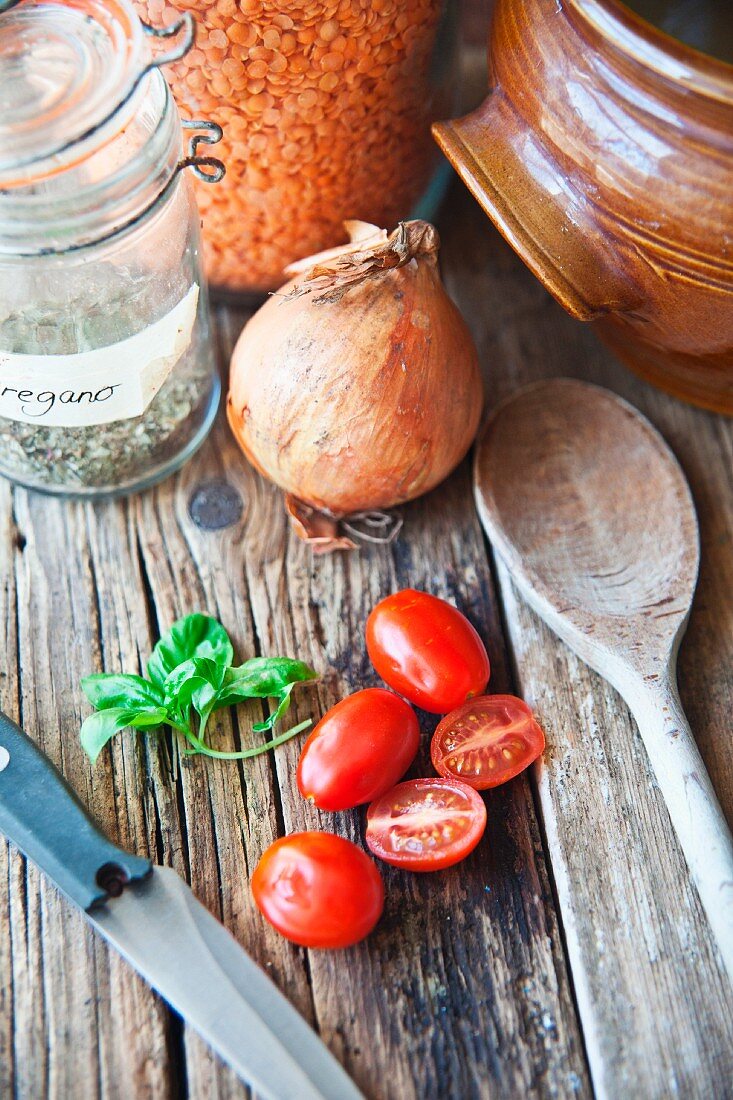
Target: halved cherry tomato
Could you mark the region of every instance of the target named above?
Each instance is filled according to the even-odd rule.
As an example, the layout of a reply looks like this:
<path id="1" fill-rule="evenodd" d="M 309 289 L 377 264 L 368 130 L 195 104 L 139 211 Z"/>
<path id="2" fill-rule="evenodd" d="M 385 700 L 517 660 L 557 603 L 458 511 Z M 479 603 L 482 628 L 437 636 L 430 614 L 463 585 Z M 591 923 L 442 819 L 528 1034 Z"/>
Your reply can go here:
<path id="1" fill-rule="evenodd" d="M 336 811 L 347 809 L 372 800 L 395 784 L 405 773 L 417 753 L 420 735 L 417 717 L 410 704 L 392 692 L 379 688 L 370 688 L 350 695 L 331 708 L 317 725 L 304 745 L 297 771 L 297 782 L 301 794 L 323 810 Z"/>
<path id="2" fill-rule="evenodd" d="M 382 600 L 372 611 L 367 621 L 366 638 L 369 655 L 377 671 L 387 684 L 414 704 L 432 713 L 445 714 L 459 706 L 469 698 L 484 691 L 490 676 L 490 664 L 485 648 L 477 632 L 464 616 L 452 605 L 432 595 L 412 589 L 405 589 Z"/>
<path id="3" fill-rule="evenodd" d="M 472 787 L 453 779 L 425 778 L 401 783 L 372 803 L 367 814 L 366 843 L 373 854 L 391 864 L 415 871 L 435 871 L 452 865 L 463 859 L 475 848 L 484 832 L 487 816 L 483 800 Z"/>
<path id="4" fill-rule="evenodd" d="M 545 746 L 544 734 L 526 703 L 521 699 L 508 695 L 488 695 L 474 698 L 448 715 L 439 724 L 431 742 L 431 758 L 436 771 L 443 776 L 457 778 L 479 790 L 495 787 L 516 776 L 541 755 Z"/>
<path id="5" fill-rule="evenodd" d="M 381 916 L 384 899 L 383 883 L 376 866 L 361 849 L 346 839 L 325 832 L 302 832 L 279 839 L 266 849 L 253 875 L 251 885 L 256 904 L 267 920 L 286 938 L 302 946 L 321 948 L 342 948 L 358 942 L 372 930 Z"/>

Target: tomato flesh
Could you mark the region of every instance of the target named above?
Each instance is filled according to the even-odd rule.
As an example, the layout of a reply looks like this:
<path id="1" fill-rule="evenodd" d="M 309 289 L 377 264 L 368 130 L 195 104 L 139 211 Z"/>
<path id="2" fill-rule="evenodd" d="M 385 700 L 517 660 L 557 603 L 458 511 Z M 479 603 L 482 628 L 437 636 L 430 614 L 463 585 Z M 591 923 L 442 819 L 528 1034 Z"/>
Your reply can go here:
<path id="1" fill-rule="evenodd" d="M 384 901 L 383 883 L 377 867 L 361 849 L 346 839 L 325 832 L 304 832 L 281 838 L 268 847 L 254 872 L 251 885 L 256 904 L 266 919 L 286 938 L 302 946 L 317 948 L 342 948 L 360 941 L 372 930 L 382 913 Z"/>
<path id="2" fill-rule="evenodd" d="M 410 705 L 392 692 L 378 687 L 357 692 L 340 701 L 320 721 L 305 743 L 298 766 L 297 781 L 301 794 L 324 811 L 340 811 L 371 801 L 390 788 L 404 775 L 417 753 L 420 736 L 418 718 Z"/>
<path id="3" fill-rule="evenodd" d="M 434 871 L 448 867 L 462 860 L 476 847 L 485 829 L 487 817 L 484 802 L 472 787 L 453 779 L 425 778 L 401 783 L 372 803 L 367 814 L 366 843 L 372 853 L 388 863 L 415 871 Z"/>
<path id="4" fill-rule="evenodd" d="M 412 703 L 432 713 L 445 714 L 486 689 L 490 674 L 490 664 L 485 648 L 476 630 L 454 606 L 428 593 L 406 589 L 383 599 L 372 611 L 367 621 L 366 634 L 367 648 L 374 667 L 385 682 Z"/>
<path id="5" fill-rule="evenodd" d="M 523 700 L 510 695 L 490 695 L 473 698 L 448 715 L 439 724 L 431 742 L 431 758 L 436 771 L 442 776 L 456 778 L 478 790 L 492 788 L 512 779 L 540 756 L 545 746 L 544 733 L 536 721 L 531 710 Z"/>

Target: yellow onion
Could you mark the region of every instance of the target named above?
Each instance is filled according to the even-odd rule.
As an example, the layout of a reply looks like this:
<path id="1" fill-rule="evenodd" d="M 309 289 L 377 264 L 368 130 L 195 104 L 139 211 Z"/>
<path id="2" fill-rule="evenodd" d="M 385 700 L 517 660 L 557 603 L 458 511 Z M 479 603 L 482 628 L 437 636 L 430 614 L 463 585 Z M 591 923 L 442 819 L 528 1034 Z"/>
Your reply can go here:
<path id="1" fill-rule="evenodd" d="M 466 324 L 442 286 L 437 264 L 438 234 L 427 222 L 402 222 L 392 234 L 360 222 L 345 223 L 353 242 L 292 265 L 295 277 L 263 306 L 245 327 L 232 354 L 228 418 L 238 442 L 253 465 L 288 494 L 288 505 L 300 534 L 332 547 L 333 524 L 324 521 L 391 507 L 417 497 L 438 485 L 467 454 L 482 415 L 482 388 L 476 351 Z"/>

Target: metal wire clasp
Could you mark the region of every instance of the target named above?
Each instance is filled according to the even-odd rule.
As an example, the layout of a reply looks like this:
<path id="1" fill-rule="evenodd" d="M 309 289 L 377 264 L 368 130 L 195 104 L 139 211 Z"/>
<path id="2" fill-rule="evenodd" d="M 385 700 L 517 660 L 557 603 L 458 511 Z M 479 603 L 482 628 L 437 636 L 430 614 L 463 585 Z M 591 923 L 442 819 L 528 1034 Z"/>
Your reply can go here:
<path id="1" fill-rule="evenodd" d="M 204 131 L 191 136 L 188 147 L 188 155 L 178 163 L 177 171 L 192 167 L 197 178 L 206 183 L 217 183 L 225 176 L 226 169 L 222 161 L 212 156 L 202 156 L 198 154 L 198 145 L 202 143 L 210 145 L 217 144 L 222 138 L 223 132 L 219 124 L 206 120 L 182 120 L 183 129 L 194 131 Z M 191 48 L 195 39 L 195 21 L 190 13 L 186 12 L 179 20 L 167 27 L 155 28 L 143 21 L 143 28 L 146 34 L 159 39 L 172 38 L 184 30 L 184 35 L 179 44 L 167 53 L 159 55 L 150 62 L 146 71 L 181 59 Z"/>
<path id="2" fill-rule="evenodd" d="M 195 174 L 199 180 L 209 183 L 218 183 L 226 173 L 226 168 L 222 161 L 212 156 L 203 156 L 198 154 L 198 148 L 199 144 L 213 145 L 219 142 L 223 136 L 222 128 L 215 122 L 203 120 L 182 120 L 183 128 L 190 131 L 203 131 L 203 133 L 194 133 L 189 142 L 188 149 L 188 155 L 179 162 L 178 171 L 191 166 Z"/>
<path id="3" fill-rule="evenodd" d="M 154 68 L 159 68 L 163 65 L 180 60 L 193 46 L 195 39 L 196 24 L 190 12 L 186 12 L 182 17 L 167 27 L 155 28 L 141 19 L 143 31 L 149 37 L 159 39 L 175 38 L 181 31 L 185 31 L 181 41 L 168 52 L 160 54 L 153 58 L 139 75 L 138 82 L 149 72 Z"/>
<path id="4" fill-rule="evenodd" d="M 178 163 L 177 171 L 191 166 L 197 178 L 206 183 L 217 183 L 225 176 L 226 168 L 222 161 L 215 157 L 198 155 L 198 144 L 212 145 L 219 142 L 223 135 L 222 128 L 216 123 L 205 120 L 182 120 L 183 129 L 204 132 L 192 135 L 188 145 L 187 156 Z M 159 55 L 153 58 L 140 77 L 152 69 L 181 59 L 191 48 L 195 39 L 195 21 L 190 13 L 186 12 L 181 18 L 168 27 L 156 28 L 144 22 L 142 24 L 146 35 L 160 39 L 174 38 L 183 30 L 182 40 L 168 52 Z"/>

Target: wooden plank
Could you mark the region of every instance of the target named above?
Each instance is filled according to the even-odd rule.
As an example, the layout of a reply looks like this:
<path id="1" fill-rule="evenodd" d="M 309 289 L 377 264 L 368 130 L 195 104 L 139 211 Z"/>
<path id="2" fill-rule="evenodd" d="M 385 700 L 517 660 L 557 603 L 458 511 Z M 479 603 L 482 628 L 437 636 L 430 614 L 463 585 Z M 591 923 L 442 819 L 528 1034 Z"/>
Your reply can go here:
<path id="1" fill-rule="evenodd" d="M 0 666 L 0 708 L 10 714 L 17 714 L 19 709 L 15 575 L 13 563 L 17 548 L 17 533 L 12 508 L 12 488 L 8 482 L 0 482 L 0 553 L 4 553 L 0 575 L 0 621 L 6 643 L 4 660 Z M 15 1087 L 16 1073 L 14 1050 L 14 1003 L 17 978 L 14 972 L 14 963 L 11 939 L 7 933 L 11 920 L 11 892 L 19 862 L 4 839 L 0 839 L 0 936 L 0 1096 L 11 1096 Z"/>
<path id="2" fill-rule="evenodd" d="M 501 592 L 520 688 L 537 709 L 548 733 L 549 750 L 539 776 L 539 796 L 594 1084 L 599 1096 L 729 1096 L 733 1077 L 733 996 L 716 957 L 711 937 L 634 725 L 619 697 L 576 660 L 520 601 L 500 566 Z M 701 518 L 703 566 L 688 637 L 679 661 L 682 696 L 724 809 L 733 810 L 733 755 L 730 742 L 733 570 L 730 542 L 733 490 L 730 475 L 731 423 L 685 406 L 657 392 L 620 367 L 586 327 L 571 321 L 550 299 L 474 206 L 469 212 L 460 201 L 445 236 L 452 290 L 473 323 L 487 370 L 490 404 L 525 382 L 555 375 L 583 377 L 614 388 L 648 415 L 667 436 L 688 474 Z"/>
<path id="3" fill-rule="evenodd" d="M 264 756 L 239 764 L 195 758 L 182 761 L 174 745 L 176 798 L 182 808 L 188 877 L 196 894 L 227 926 L 254 957 L 263 962 L 271 977 L 282 986 L 301 1013 L 313 1024 L 314 1013 L 306 965 L 302 951 L 280 938 L 265 952 L 264 934 L 247 883 L 264 849 L 277 837 L 279 829 L 279 799 L 269 760 Z M 222 421 L 197 460 L 176 479 L 137 501 L 137 516 L 142 559 L 156 620 L 163 631 L 178 617 L 198 608 L 216 616 L 227 626 L 241 660 L 259 652 L 243 577 L 242 544 L 250 513 L 246 496 L 239 489 L 245 509 L 239 521 L 220 531 L 200 530 L 188 515 L 188 503 L 200 486 L 225 478 L 228 463 L 226 430 Z M 191 1097 L 229 1098 L 247 1094 L 233 1073 L 221 1064 L 190 1029 L 185 1028 L 184 1045 L 186 1074 Z M 239 708 L 235 725 L 226 714 L 217 716 L 211 728 L 218 748 L 235 749 L 246 739 L 248 744 L 257 743 L 251 725 L 262 718 L 261 706 L 254 704 Z"/>
<path id="4" fill-rule="evenodd" d="M 79 912 L 72 909 L 45 879 L 14 852 L 3 851 L 3 949 L 12 983 L 4 985 L 2 1077 L 12 1094 L 22 1098 L 59 1097 L 169 1096 L 171 1089 L 166 1012 L 140 980 L 96 939 Z M 137 767 L 119 771 L 108 761 L 93 775 L 79 745 L 78 733 L 81 711 L 80 676 L 99 663 L 96 604 L 86 530 L 89 514 L 82 505 L 67 505 L 18 491 L 3 493 L 2 577 L 6 601 L 14 596 L 13 608 L 3 607 L 3 619 L 7 626 L 7 669 L 1 703 L 56 762 L 111 835 L 144 853 L 150 844 L 142 822 Z M 12 671 L 16 658 L 19 677 Z"/>

